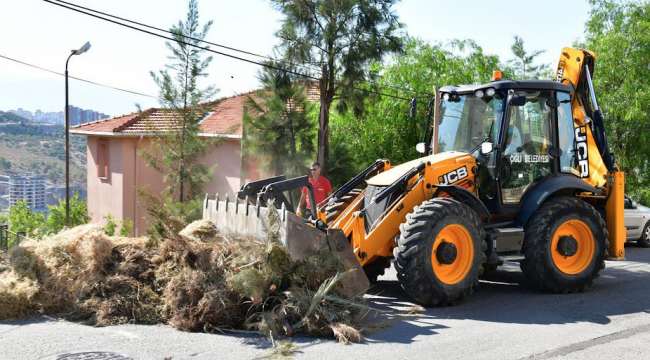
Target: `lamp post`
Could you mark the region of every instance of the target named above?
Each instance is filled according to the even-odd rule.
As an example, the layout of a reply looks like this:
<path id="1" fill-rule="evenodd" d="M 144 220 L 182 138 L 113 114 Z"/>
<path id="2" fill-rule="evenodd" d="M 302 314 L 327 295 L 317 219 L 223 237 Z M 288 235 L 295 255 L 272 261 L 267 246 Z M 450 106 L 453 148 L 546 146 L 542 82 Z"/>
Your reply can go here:
<path id="1" fill-rule="evenodd" d="M 72 50 L 69 56 L 66 61 L 65 72 L 65 148 L 66 156 L 65 154 L 66 162 L 65 170 L 66 192 L 66 227 L 69 227 L 70 223 L 70 210 L 69 201 L 70 195 L 69 172 L 69 137 L 70 119 L 69 114 L 68 91 L 68 65 L 70 58 L 74 55 L 80 55 L 86 52 L 91 46 L 89 42 L 86 42 L 82 47 L 77 50 Z"/>

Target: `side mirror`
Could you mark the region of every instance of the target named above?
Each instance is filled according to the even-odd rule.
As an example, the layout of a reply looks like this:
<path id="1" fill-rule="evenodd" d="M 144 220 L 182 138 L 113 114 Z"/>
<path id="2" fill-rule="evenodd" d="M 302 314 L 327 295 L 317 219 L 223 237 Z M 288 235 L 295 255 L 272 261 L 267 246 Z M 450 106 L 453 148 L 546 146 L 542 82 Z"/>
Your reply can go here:
<path id="1" fill-rule="evenodd" d="M 419 142 L 421 143 L 416 144 L 416 151 L 421 154 L 424 154 L 426 150 L 426 144 L 423 142 Z"/>
<path id="2" fill-rule="evenodd" d="M 637 203 L 636 201 L 632 201 L 631 206 L 632 209 L 637 209 L 638 204 Z"/>
<path id="3" fill-rule="evenodd" d="M 557 99 L 553 98 L 549 98 L 548 100 L 547 98 L 546 104 L 548 107 L 555 108 L 559 107 L 560 103 Z"/>
<path id="4" fill-rule="evenodd" d="M 490 153 L 494 150 L 493 145 L 493 143 L 489 142 L 483 142 L 481 145 L 481 153 L 484 155 L 486 155 Z"/>
<path id="5" fill-rule="evenodd" d="M 526 104 L 527 100 L 525 96 L 523 95 L 515 95 L 512 99 L 510 103 L 514 106 L 522 106 Z"/>

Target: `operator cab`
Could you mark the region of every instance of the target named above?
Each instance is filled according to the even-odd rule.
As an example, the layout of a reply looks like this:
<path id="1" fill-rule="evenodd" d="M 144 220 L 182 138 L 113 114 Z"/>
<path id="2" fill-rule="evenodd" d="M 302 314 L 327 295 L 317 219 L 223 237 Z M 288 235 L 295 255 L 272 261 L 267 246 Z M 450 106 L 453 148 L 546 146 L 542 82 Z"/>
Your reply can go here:
<path id="1" fill-rule="evenodd" d="M 543 180 L 550 177 L 566 175 L 580 177 L 576 160 L 576 143 L 571 106 L 572 87 L 552 81 L 538 80 L 510 81 L 506 80 L 480 85 L 447 86 L 440 89 L 441 100 L 438 123 L 434 124 L 432 140 L 430 145 L 431 153 L 440 153 L 450 151 L 460 151 L 469 153 L 476 158 L 479 165 L 479 197 L 493 214 L 513 215 L 518 213 L 525 194 Z"/>

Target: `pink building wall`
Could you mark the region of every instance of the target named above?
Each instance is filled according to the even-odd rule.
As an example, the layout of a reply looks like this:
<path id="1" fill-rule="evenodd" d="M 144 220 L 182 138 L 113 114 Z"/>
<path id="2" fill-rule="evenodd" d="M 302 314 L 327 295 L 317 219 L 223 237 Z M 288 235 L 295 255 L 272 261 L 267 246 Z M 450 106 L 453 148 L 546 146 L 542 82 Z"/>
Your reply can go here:
<path id="1" fill-rule="evenodd" d="M 141 149 L 150 147 L 151 141 L 148 137 L 109 136 L 104 137 L 89 135 L 87 149 L 87 169 L 88 207 L 92 222 L 105 223 L 104 217 L 109 214 L 118 219 L 130 219 L 134 221 L 134 235 L 139 236 L 145 235 L 147 226 L 146 213 L 137 203 L 136 188 L 148 186 L 156 193 L 162 193 L 166 186 L 162 180 L 162 175 L 148 165 L 140 154 Z M 260 174 L 255 167 L 254 161 L 245 163 L 246 168 L 242 168 L 241 145 L 240 139 L 225 139 L 221 144 L 198 161 L 208 166 L 217 165 L 212 180 L 205 185 L 204 192 L 213 198 L 217 192 L 222 198 L 227 192 L 230 199 L 234 199 L 235 195 L 243 182 L 260 179 Z M 108 142 L 108 155 L 109 173 L 106 178 L 99 178 L 97 173 L 98 155 L 98 144 L 100 140 Z"/>

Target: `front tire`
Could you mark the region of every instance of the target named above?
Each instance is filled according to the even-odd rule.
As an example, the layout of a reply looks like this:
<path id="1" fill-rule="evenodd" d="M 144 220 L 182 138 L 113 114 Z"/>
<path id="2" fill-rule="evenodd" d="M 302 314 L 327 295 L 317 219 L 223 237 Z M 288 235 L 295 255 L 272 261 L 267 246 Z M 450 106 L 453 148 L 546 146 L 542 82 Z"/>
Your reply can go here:
<path id="1" fill-rule="evenodd" d="M 426 201 L 415 207 L 413 212 L 407 215 L 406 220 L 400 227 L 401 234 L 394 252 L 397 277 L 406 293 L 423 305 L 440 306 L 454 305 L 472 292 L 472 287 L 478 284 L 478 276 L 482 274 L 482 264 L 485 260 L 485 251 L 487 247 L 484 230 L 476 213 L 466 205 L 451 199 L 437 198 Z"/>
<path id="2" fill-rule="evenodd" d="M 637 244 L 641 247 L 646 248 L 650 248 L 650 222 L 646 223 L 642 233 L 641 236 L 637 242 Z"/>
<path id="3" fill-rule="evenodd" d="M 605 222 L 593 206 L 586 202 L 574 197 L 561 196 L 550 199 L 534 212 L 525 227 L 525 236 L 522 252 L 525 258 L 521 263 L 521 268 L 528 280 L 541 289 L 561 293 L 582 292 L 589 288 L 599 276 L 599 272 L 605 267 L 604 261 L 607 255 L 608 241 L 608 234 Z"/>

